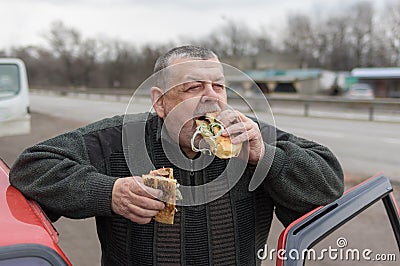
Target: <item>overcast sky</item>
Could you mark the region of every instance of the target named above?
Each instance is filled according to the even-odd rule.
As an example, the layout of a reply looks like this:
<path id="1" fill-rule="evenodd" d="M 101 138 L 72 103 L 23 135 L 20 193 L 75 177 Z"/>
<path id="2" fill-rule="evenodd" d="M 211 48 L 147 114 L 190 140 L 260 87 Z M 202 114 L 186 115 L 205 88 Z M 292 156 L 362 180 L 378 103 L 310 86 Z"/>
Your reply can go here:
<path id="1" fill-rule="evenodd" d="M 287 13 L 302 12 L 317 17 L 322 17 L 333 12 L 342 12 L 361 0 L 215 0 L 203 0 L 199 1 L 185 0 L 44 0 L 0 0 L 0 23 L 1 27 L 0 40 L 0 49 L 23 45 L 40 45 L 44 43 L 43 34 L 48 31 L 52 21 L 61 20 L 68 26 L 78 29 L 84 37 L 104 37 L 123 40 L 139 45 L 152 42 L 163 43 L 173 40 L 179 40 L 183 37 L 200 37 L 225 24 L 226 18 L 245 23 L 254 30 L 258 30 L 262 28 L 272 36 L 277 38 L 284 29 Z M 381 1 L 372 1 L 377 5 Z"/>

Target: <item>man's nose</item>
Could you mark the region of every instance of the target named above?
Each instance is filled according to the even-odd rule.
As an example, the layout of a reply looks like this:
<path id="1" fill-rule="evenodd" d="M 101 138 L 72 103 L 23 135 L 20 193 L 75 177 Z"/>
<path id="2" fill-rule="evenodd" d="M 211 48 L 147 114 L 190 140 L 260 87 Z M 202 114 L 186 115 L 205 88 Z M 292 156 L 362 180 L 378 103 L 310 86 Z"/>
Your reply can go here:
<path id="1" fill-rule="evenodd" d="M 212 82 L 204 82 L 204 92 L 201 100 L 203 101 L 201 102 L 210 102 L 210 101 L 214 102 L 218 101 L 218 95 L 214 89 L 212 85 Z"/>

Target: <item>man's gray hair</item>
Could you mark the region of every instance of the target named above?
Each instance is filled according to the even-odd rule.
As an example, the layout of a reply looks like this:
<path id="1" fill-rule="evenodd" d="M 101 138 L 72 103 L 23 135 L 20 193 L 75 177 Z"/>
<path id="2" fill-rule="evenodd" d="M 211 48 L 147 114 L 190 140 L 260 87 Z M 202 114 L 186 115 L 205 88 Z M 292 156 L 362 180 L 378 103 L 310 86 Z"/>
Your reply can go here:
<path id="1" fill-rule="evenodd" d="M 171 65 L 174 60 L 183 58 L 192 59 L 197 60 L 195 59 L 205 60 L 213 58 L 218 58 L 214 52 L 207 48 L 190 45 L 185 45 L 187 46 L 182 46 L 174 48 L 170 50 L 166 53 L 158 58 L 155 64 L 154 73 L 155 73 Z"/>

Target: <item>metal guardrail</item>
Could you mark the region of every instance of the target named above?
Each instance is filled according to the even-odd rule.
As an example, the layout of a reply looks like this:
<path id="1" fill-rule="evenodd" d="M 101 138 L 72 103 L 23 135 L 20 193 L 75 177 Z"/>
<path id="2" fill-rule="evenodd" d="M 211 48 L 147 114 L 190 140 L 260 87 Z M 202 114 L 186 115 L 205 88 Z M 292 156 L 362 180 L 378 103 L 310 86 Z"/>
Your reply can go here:
<path id="1" fill-rule="evenodd" d="M 383 110 L 381 109 L 391 110 L 398 113 L 400 116 L 400 99 L 375 99 L 367 100 L 355 99 L 351 99 L 340 97 L 329 96 L 321 97 L 315 97 L 311 96 L 306 98 L 304 96 L 300 97 L 295 97 L 291 98 L 285 97 L 277 97 L 273 96 L 271 97 L 266 97 L 271 106 L 275 105 L 273 104 L 285 103 L 287 104 L 294 103 L 303 105 L 303 115 L 307 117 L 310 116 L 312 106 L 318 108 L 325 107 L 344 107 L 350 109 L 367 110 L 368 114 L 368 120 L 373 122 L 377 110 Z M 255 102 L 260 101 L 259 97 L 255 98 L 249 98 Z"/>
<path id="2" fill-rule="evenodd" d="M 335 96 L 314 96 L 294 95 L 274 94 L 265 96 L 269 104 L 272 108 L 279 107 L 291 109 L 297 109 L 291 113 L 308 117 L 313 115 L 314 112 L 323 109 L 338 109 L 342 112 L 354 111 L 367 114 L 366 119 L 370 121 L 376 120 L 376 115 L 378 111 L 386 110 L 387 116 L 393 115 L 399 117 L 398 120 L 400 123 L 400 99 L 396 99 L 380 98 L 369 100 L 351 99 Z M 31 88 L 31 91 L 38 94 L 53 94 L 65 96 L 82 96 L 89 99 L 95 97 L 102 100 L 129 101 L 134 91 L 130 89 L 71 89 L 61 88 L 53 89 Z M 246 100 L 253 110 L 262 109 L 261 106 L 265 104 L 265 99 L 260 95 L 246 96 Z M 235 103 L 243 102 L 242 99 L 236 96 L 230 96 L 228 101 Z M 145 93 L 138 94 L 137 95 L 145 97 L 149 95 Z"/>

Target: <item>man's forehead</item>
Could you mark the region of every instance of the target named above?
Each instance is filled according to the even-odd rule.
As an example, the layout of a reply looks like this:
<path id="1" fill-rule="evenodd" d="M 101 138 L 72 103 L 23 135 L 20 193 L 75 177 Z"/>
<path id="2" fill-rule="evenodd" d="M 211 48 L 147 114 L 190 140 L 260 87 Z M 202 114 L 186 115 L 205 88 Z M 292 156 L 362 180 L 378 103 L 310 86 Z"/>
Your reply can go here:
<path id="1" fill-rule="evenodd" d="M 177 82 L 181 83 L 196 80 L 208 80 L 213 81 L 217 80 L 219 81 L 224 79 L 222 64 L 215 58 L 211 58 L 213 59 L 204 60 L 182 59 L 178 59 L 172 62 L 174 63 L 168 67 L 167 72 L 167 76 Z"/>

